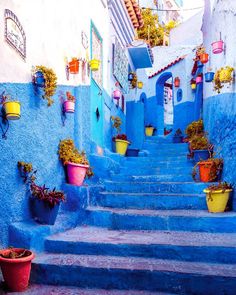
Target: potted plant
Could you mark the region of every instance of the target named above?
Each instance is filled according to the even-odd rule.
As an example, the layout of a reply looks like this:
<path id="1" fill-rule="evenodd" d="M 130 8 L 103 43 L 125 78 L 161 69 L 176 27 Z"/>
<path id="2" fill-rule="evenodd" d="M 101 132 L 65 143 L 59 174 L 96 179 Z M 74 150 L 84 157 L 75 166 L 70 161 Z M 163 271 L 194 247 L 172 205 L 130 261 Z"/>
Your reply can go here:
<path id="1" fill-rule="evenodd" d="M 18 163 L 18 167 L 20 174 L 24 181 L 29 187 L 32 198 L 32 208 L 34 219 L 40 223 L 54 225 L 58 212 L 60 203 L 65 201 L 65 194 L 61 191 L 56 191 L 56 189 L 51 190 L 44 185 L 40 186 L 35 183 L 37 171 L 33 169 L 32 163 L 28 163 L 20 161 Z"/>
<path id="2" fill-rule="evenodd" d="M 197 75 L 196 80 L 196 84 L 202 83 L 203 81 L 203 74 L 201 73 Z"/>
<path id="3" fill-rule="evenodd" d="M 198 135 L 196 135 L 192 137 L 190 141 L 190 149 L 193 155 L 193 158 L 195 162 L 199 162 L 201 160 L 205 160 L 209 158 L 211 156 L 212 152 L 212 145 L 209 144 L 208 140 L 204 135 L 200 136 Z"/>
<path id="4" fill-rule="evenodd" d="M 211 44 L 212 46 L 212 51 L 214 54 L 218 54 L 223 52 L 224 43 L 223 40 L 218 40 L 220 41 L 216 41 Z"/>
<path id="5" fill-rule="evenodd" d="M 208 210 L 209 212 L 213 213 L 217 213 L 224 212 L 226 208 L 227 204 L 229 200 L 230 194 L 233 190 L 233 189 L 232 185 L 226 182 L 220 182 L 216 185 L 214 184 L 207 187 L 204 191 L 206 194 L 206 199 Z"/>
<path id="6" fill-rule="evenodd" d="M 134 71 L 132 74 L 132 80 L 130 81 L 130 85 L 132 89 L 133 89 L 137 87 L 137 81 L 138 83 L 137 76 L 137 75 Z"/>
<path id="7" fill-rule="evenodd" d="M 194 90 L 196 89 L 196 81 L 193 77 L 190 82 L 191 85 L 191 89 Z"/>
<path id="8" fill-rule="evenodd" d="M 12 100 L 10 95 L 4 95 L 4 91 L 1 97 L 1 103 L 3 106 L 3 110 L 4 108 L 5 115 L 8 120 L 18 120 L 20 117 L 20 103 L 21 102 Z"/>
<path id="9" fill-rule="evenodd" d="M 92 58 L 89 62 L 90 67 L 91 71 L 97 71 L 99 68 L 100 64 L 100 60 L 99 60 L 95 58 L 93 60 Z"/>
<path id="10" fill-rule="evenodd" d="M 199 170 L 199 177 L 201 182 L 210 182 L 218 180 L 220 180 L 221 173 L 223 168 L 223 159 L 210 157 L 210 158 L 206 160 L 202 160 L 198 162 L 197 163 L 193 168 L 192 175 L 193 178 L 196 182 L 197 170 L 197 166 Z"/>
<path id="11" fill-rule="evenodd" d="M 41 66 L 35 66 L 33 69 L 33 82 L 35 86 L 42 87 L 44 88 L 44 94 L 42 97 L 47 100 L 47 105 L 50 106 L 54 103 L 52 96 L 55 94 L 57 86 L 57 77 L 54 71 L 50 68 L 40 65 Z M 40 77 L 40 83 L 38 83 L 38 77 Z M 44 83 L 41 82 L 44 81 Z"/>
<path id="12" fill-rule="evenodd" d="M 79 71 L 79 59 L 75 57 L 73 57 L 71 61 L 70 61 L 68 65 L 69 71 L 71 74 L 77 74 Z"/>
<path id="13" fill-rule="evenodd" d="M 66 99 L 63 103 L 63 108 L 64 112 L 69 113 L 74 113 L 75 109 L 75 96 L 73 96 L 68 90 L 66 93 Z"/>
<path id="14" fill-rule="evenodd" d="M 206 73 L 205 74 L 205 82 L 212 82 L 214 78 L 215 73 L 213 71 L 212 73 L 212 68 L 208 68 Z"/>
<path id="15" fill-rule="evenodd" d="M 119 134 L 121 132 L 121 128 L 120 127 L 122 123 L 122 122 L 119 116 L 111 116 L 111 120 L 113 123 L 112 127 L 116 129 L 116 131 L 117 135 L 112 138 L 112 139 L 115 143 L 116 153 L 120 154 L 121 155 L 125 155 L 127 150 L 128 146 L 130 143 L 128 140 L 126 135 L 124 134 Z"/>
<path id="16" fill-rule="evenodd" d="M 85 176 L 90 177 L 94 174 L 93 173 L 88 160 L 84 151 L 80 152 L 78 150 L 75 146 L 74 141 L 71 139 L 65 139 L 60 141 L 58 155 L 59 153 L 59 158 L 62 162 L 63 165 L 66 166 L 68 179 L 69 184 L 72 184 L 77 186 L 81 186 L 84 182 Z"/>
<path id="17" fill-rule="evenodd" d="M 223 67 L 216 71 L 214 78 L 214 90 L 219 94 L 221 90 L 224 86 L 223 84 L 229 83 L 230 84 L 233 80 L 232 74 L 234 70 L 234 68 L 229 66 L 225 66 L 227 67 Z"/>
<path id="18" fill-rule="evenodd" d="M 145 135 L 148 136 L 152 136 L 155 129 L 156 128 L 151 125 L 151 124 L 147 124 L 145 127 Z"/>
<path id="19" fill-rule="evenodd" d="M 204 132 L 204 128 L 203 121 L 201 118 L 200 120 L 191 122 L 187 127 L 185 131 L 186 134 L 188 139 L 190 140 L 193 136 L 198 135 L 202 135 Z"/>
<path id="20" fill-rule="evenodd" d="M 30 250 L 18 248 L 9 248 L 0 250 L 0 264 L 5 284 L 6 284 L 10 291 L 17 292 L 21 292 L 26 290 L 28 286 L 30 276 L 31 266 L 31 262 L 34 258 L 34 253 Z"/>
<path id="21" fill-rule="evenodd" d="M 183 136 L 182 132 L 180 128 L 178 128 L 175 133 L 173 137 L 173 143 L 182 143 L 183 141 Z"/>
<path id="22" fill-rule="evenodd" d="M 139 149 L 131 148 L 133 149 L 129 148 L 128 148 L 126 152 L 126 156 L 129 157 L 138 157 L 139 153 Z"/>

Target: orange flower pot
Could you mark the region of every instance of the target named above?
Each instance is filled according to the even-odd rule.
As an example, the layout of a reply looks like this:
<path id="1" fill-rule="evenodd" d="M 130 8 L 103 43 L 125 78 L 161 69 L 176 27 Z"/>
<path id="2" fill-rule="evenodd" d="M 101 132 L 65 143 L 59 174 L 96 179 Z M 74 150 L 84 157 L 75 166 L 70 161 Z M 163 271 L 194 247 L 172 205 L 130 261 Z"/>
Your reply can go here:
<path id="1" fill-rule="evenodd" d="M 79 63 L 78 59 L 74 59 L 70 62 L 69 63 L 69 70 L 71 74 L 77 74 L 79 71 Z"/>
<path id="2" fill-rule="evenodd" d="M 206 161 L 198 163 L 199 169 L 200 181 L 203 182 L 208 182 L 213 181 L 216 179 L 212 179 L 211 174 L 211 170 L 213 165 L 211 164 L 214 164 L 210 161 Z"/>
<path id="3" fill-rule="evenodd" d="M 208 62 L 209 58 L 209 55 L 206 53 L 204 53 L 200 55 L 200 60 L 203 64 Z"/>

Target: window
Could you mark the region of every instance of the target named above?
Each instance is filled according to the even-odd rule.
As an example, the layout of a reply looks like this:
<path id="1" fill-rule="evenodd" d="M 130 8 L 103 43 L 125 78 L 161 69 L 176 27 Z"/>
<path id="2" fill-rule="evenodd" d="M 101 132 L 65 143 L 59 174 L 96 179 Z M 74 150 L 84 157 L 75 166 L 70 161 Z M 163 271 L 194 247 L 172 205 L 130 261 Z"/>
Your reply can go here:
<path id="1" fill-rule="evenodd" d="M 177 94 L 177 102 L 180 102 L 182 99 L 182 89 L 178 89 Z"/>

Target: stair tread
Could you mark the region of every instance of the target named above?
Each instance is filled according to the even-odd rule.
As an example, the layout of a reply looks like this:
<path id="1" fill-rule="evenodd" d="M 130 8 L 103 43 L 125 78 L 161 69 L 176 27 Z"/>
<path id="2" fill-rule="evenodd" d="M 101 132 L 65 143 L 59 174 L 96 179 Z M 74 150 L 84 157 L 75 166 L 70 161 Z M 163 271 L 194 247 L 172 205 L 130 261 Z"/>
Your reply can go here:
<path id="1" fill-rule="evenodd" d="M 214 218 L 223 218 L 232 217 L 230 218 L 236 217 L 236 212 L 232 212 L 214 213 L 209 213 L 208 211 L 204 210 L 187 210 L 183 209 L 175 210 L 161 210 L 139 209 L 131 209 L 115 208 L 105 207 L 93 206 L 89 206 L 86 210 L 93 211 L 101 211 L 119 214 L 124 215 L 130 214 L 131 215 L 135 215 L 156 216 L 164 216 L 168 217 L 169 216 L 190 217 L 197 218 L 201 217 Z"/>
<path id="2" fill-rule="evenodd" d="M 236 264 L 218 264 L 198 262 L 187 262 L 172 260 L 168 260 L 148 258 L 134 257 L 128 257 L 95 255 L 84 255 L 64 254 L 42 253 L 37 255 L 32 264 L 38 264 L 55 265 L 60 267 L 67 266 L 73 266 L 73 270 L 76 267 L 80 267 L 90 269 L 101 269 L 118 270 L 139 271 L 147 271 L 151 272 L 155 271 L 160 272 L 164 271 L 167 272 L 176 272 L 186 274 L 194 274 L 212 276 L 229 277 L 236 278 Z"/>
<path id="3" fill-rule="evenodd" d="M 104 192 L 100 192 L 100 194 L 105 195 L 115 195 L 124 196 L 128 195 L 135 196 L 169 196 L 179 196 L 190 197 L 194 196 L 199 197 L 205 197 L 205 194 L 200 194 L 194 193 L 196 194 L 186 193 L 168 193 L 170 192 L 164 193 L 154 193 L 136 192 L 138 193 L 132 192 L 116 192 L 102 191 Z"/>
<path id="4" fill-rule="evenodd" d="M 220 246 L 236 248 L 236 234 L 216 233 L 211 233 L 176 231 L 163 231 L 141 230 L 109 230 L 111 229 L 89 226 L 81 226 L 61 233 L 52 235 L 47 238 L 47 240 L 56 242 L 59 241 L 74 243 L 82 242 L 83 243 L 110 244 L 125 245 L 123 244 L 142 245 L 152 245 L 156 244 L 165 245 L 192 246 L 213 246 L 217 247 Z"/>
<path id="5" fill-rule="evenodd" d="M 27 295 L 25 294 L 34 295 L 87 295 L 154 295 L 152 294 L 159 295 L 175 295 L 172 293 L 155 292 L 148 291 L 128 290 L 130 291 L 124 290 L 116 290 L 94 289 L 84 289 L 76 287 L 68 286 L 56 286 L 52 285 L 36 284 L 31 284 L 26 291 L 22 292 L 13 292 L 5 293 L 5 295 L 18 295 L 22 294 Z"/>

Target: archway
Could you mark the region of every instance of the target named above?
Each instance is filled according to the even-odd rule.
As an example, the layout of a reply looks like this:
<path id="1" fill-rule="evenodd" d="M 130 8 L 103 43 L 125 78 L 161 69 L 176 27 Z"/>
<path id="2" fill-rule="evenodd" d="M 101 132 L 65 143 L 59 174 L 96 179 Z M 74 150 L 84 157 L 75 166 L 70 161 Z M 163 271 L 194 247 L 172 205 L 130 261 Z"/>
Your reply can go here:
<path id="1" fill-rule="evenodd" d="M 173 124 L 173 93 L 172 89 L 173 81 L 172 73 L 170 72 L 164 72 L 158 79 L 156 83 L 156 92 L 157 114 L 157 134 L 160 135 L 164 135 L 164 131 L 165 127 L 170 129 Z"/>

